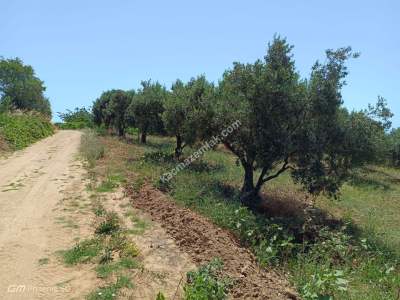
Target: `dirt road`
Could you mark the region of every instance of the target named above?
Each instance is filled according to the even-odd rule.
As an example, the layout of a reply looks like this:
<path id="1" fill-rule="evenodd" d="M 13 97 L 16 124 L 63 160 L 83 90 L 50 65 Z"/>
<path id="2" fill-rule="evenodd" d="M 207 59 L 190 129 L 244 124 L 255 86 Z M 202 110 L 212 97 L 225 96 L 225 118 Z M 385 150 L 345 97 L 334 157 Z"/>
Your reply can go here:
<path id="1" fill-rule="evenodd" d="M 26 149 L 17 153 L 5 160 L 0 160 L 0 299 L 32 299 L 36 298 L 65 299 L 65 292 L 71 293 L 62 287 L 61 281 L 79 275 L 85 270 L 80 270 L 76 273 L 60 268 L 53 268 L 47 267 L 50 255 L 66 245 L 70 245 L 76 233 L 54 221 L 61 215 L 58 207 L 68 193 L 79 194 L 82 180 L 82 168 L 76 158 L 80 142 L 81 133 L 76 131 L 60 131 L 53 136 L 41 141 Z M 80 294 L 79 287 L 74 292 Z M 82 226 L 75 230 L 84 230 Z"/>
<path id="2" fill-rule="evenodd" d="M 93 237 L 94 217 L 91 204 L 92 193 L 87 190 L 87 184 L 91 181 L 77 156 L 82 133 L 76 131 L 60 131 L 53 136 L 37 143 L 7 159 L 0 160 L 0 300 L 17 299 L 84 299 L 86 295 L 104 284 L 96 275 L 93 264 L 84 264 L 70 267 L 64 266 L 57 251 L 69 249 L 78 241 Z M 188 256 L 178 250 L 179 248 L 160 226 L 147 219 L 148 231 L 132 237 L 140 250 L 142 268 L 131 272 L 135 283 L 135 288 L 120 296 L 124 299 L 155 299 L 157 292 L 162 291 L 169 297 L 179 299 L 181 281 L 186 272 L 195 268 Z M 122 193 L 102 193 L 101 202 L 111 210 L 115 209 L 121 214 L 121 218 L 132 212 L 129 206 L 130 199 L 124 197 Z"/>

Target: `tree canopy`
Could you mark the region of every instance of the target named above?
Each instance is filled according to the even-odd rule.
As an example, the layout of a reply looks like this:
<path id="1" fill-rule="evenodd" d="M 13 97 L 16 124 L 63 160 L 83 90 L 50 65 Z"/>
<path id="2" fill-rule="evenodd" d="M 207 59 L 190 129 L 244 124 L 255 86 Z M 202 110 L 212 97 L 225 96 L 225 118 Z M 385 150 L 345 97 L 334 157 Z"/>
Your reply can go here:
<path id="1" fill-rule="evenodd" d="M 217 133 L 237 119 L 242 124 L 235 134 L 230 135 L 224 139 L 224 143 L 237 157 L 244 170 L 244 181 L 242 189 L 242 199 L 245 204 L 251 206 L 257 206 L 257 197 L 262 185 L 287 171 L 311 193 L 326 192 L 334 195 L 348 174 L 348 170 L 355 164 L 365 160 L 372 150 L 367 148 L 361 160 L 354 154 L 360 144 L 353 142 L 354 126 L 351 118 L 356 118 L 357 114 L 348 115 L 343 112 L 341 92 L 347 72 L 345 63 L 349 58 L 358 56 L 348 48 L 327 51 L 325 63 L 315 62 L 309 80 L 301 79 L 295 68 L 294 58 L 291 53 L 293 47 L 289 45 L 285 39 L 276 36 L 270 45 L 264 60 L 259 60 L 252 64 L 235 63 L 232 69 L 225 72 L 219 86 L 219 94 L 215 103 Z M 254 182 L 254 170 L 260 170 Z M 359 133 L 363 138 L 367 139 L 366 133 Z M 368 117 L 362 113 L 362 117 Z"/>
<path id="2" fill-rule="evenodd" d="M 117 132 L 119 136 L 124 136 L 125 131 L 129 124 L 129 118 L 127 113 L 129 105 L 130 105 L 134 96 L 134 91 L 112 90 L 103 92 L 101 96 L 97 99 L 95 101 L 92 108 L 93 120 L 96 125 L 102 125 L 109 129 L 113 129 Z"/>
<path id="3" fill-rule="evenodd" d="M 178 79 L 172 86 L 171 91 L 168 95 L 164 105 L 165 110 L 163 114 L 163 122 L 168 133 L 176 137 L 175 157 L 179 157 L 182 153 L 183 149 L 186 145 L 192 145 L 197 141 L 207 136 L 206 132 L 208 127 L 207 124 L 211 124 L 212 120 L 212 111 L 210 105 L 215 94 L 215 89 L 213 85 L 206 80 L 205 76 L 199 76 L 196 78 L 192 78 L 189 82 L 185 84 Z"/>
<path id="4" fill-rule="evenodd" d="M 0 58 L 0 110 L 4 111 L 17 109 L 20 110 L 32 110 L 37 111 L 46 116 L 51 117 L 50 101 L 44 96 L 45 87 L 43 82 L 36 76 L 32 67 L 28 65 L 24 65 L 22 61 L 18 58 L 12 59 L 8 59 Z"/>
<path id="5" fill-rule="evenodd" d="M 127 111 L 128 117 L 134 119 L 136 127 L 141 131 L 141 142 L 146 143 L 147 134 L 151 131 L 161 131 L 163 126 L 162 120 L 161 116 L 164 110 L 164 103 L 167 96 L 167 89 L 158 82 L 152 83 L 150 80 L 141 82 L 142 87 L 137 92 Z"/>

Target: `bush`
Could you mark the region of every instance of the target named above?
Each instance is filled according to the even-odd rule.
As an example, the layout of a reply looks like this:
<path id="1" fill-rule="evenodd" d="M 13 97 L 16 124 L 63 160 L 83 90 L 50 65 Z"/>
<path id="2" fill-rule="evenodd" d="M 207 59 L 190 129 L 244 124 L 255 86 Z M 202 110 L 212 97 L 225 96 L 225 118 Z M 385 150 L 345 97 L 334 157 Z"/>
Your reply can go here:
<path id="1" fill-rule="evenodd" d="M 120 220 L 118 216 L 115 212 L 108 212 L 105 217 L 97 227 L 95 231 L 96 234 L 101 234 L 108 235 L 112 234 L 112 233 L 120 230 L 121 228 L 120 224 Z"/>
<path id="2" fill-rule="evenodd" d="M 38 114 L 23 114 L 19 115 L 11 114 L 0 114 L 0 134 L 7 143 L 12 150 L 18 150 L 24 148 L 33 143 L 54 133 L 54 129 L 52 125 L 48 119 Z"/>

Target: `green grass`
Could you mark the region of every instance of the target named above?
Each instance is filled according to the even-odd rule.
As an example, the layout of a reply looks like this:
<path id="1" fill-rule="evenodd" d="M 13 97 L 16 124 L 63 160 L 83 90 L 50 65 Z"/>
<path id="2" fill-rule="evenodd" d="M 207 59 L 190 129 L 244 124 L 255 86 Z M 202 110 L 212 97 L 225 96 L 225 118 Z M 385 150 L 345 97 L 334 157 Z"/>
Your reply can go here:
<path id="1" fill-rule="evenodd" d="M 74 265 L 91 261 L 94 258 L 99 255 L 102 249 L 103 249 L 102 242 L 100 239 L 93 238 L 93 239 L 84 240 L 80 242 L 70 249 L 62 252 L 61 253 L 63 260 L 66 265 Z"/>
<path id="2" fill-rule="evenodd" d="M 128 229 L 128 233 L 139 235 L 143 234 L 150 226 L 150 225 L 147 221 L 140 218 L 136 215 L 135 215 L 134 211 L 129 211 L 124 215 L 127 217 L 129 217 L 132 223 L 132 227 Z"/>
<path id="3" fill-rule="evenodd" d="M 49 120 L 39 115 L 31 114 L 33 115 L 14 115 L 10 114 L 0 113 L 0 139 L 4 139 L 12 150 L 18 150 L 26 147 L 33 143 L 54 133 L 54 129 L 52 125 Z"/>
<path id="4" fill-rule="evenodd" d="M 96 272 L 98 277 L 101 278 L 107 278 L 116 273 L 120 271 L 125 269 L 128 270 L 132 269 L 136 269 L 140 267 L 140 265 L 136 259 L 132 258 L 122 258 L 120 261 L 103 264 L 99 264 L 96 268 Z"/>
<path id="5" fill-rule="evenodd" d="M 122 288 L 133 288 L 133 285 L 129 277 L 121 275 L 122 276 L 119 276 L 116 282 L 105 286 L 100 288 L 88 295 L 87 299 L 90 300 L 111 300 L 115 299 L 118 295 L 119 290 Z"/>
<path id="6" fill-rule="evenodd" d="M 268 216 L 255 214 L 241 206 L 238 197 L 243 174 L 242 169 L 236 165 L 235 157 L 223 151 L 208 151 L 203 158 L 177 174 L 169 184 L 162 184 L 159 179 L 160 175 L 174 167 L 176 163 L 169 157 L 173 150 L 173 140 L 168 138 L 149 137 L 149 144 L 144 146 L 136 143 L 130 147 L 129 157 L 124 168 L 127 172 L 135 172 L 169 194 L 178 202 L 208 217 L 219 226 L 230 229 L 240 238 L 243 243 L 253 249 L 261 265 L 274 265 L 290 272 L 290 278 L 304 299 L 316 299 L 320 297 L 333 297 L 337 299 L 396 299 L 400 285 L 399 256 L 399 227 L 400 197 L 398 184 L 400 171 L 387 168 L 373 167 L 355 172 L 352 180 L 343 187 L 339 200 L 328 199 L 322 196 L 316 199 L 317 209 L 311 214 L 312 220 L 308 220 L 295 205 L 308 197 L 299 186 L 295 184 L 287 174 L 273 181 L 263 189 L 270 207 L 267 211 Z M 327 212 L 333 214 L 341 220 L 337 222 L 326 217 Z M 272 208 L 281 202 L 282 208 Z M 187 149 L 186 156 L 192 150 Z"/>
<path id="7" fill-rule="evenodd" d="M 227 299 L 227 295 L 228 289 L 231 283 L 228 278 L 220 278 L 219 274 L 222 270 L 223 264 L 219 259 L 213 259 L 211 262 L 198 268 L 197 270 L 189 272 L 187 275 L 187 282 L 184 287 L 184 300 L 206 300 L 210 299 L 217 300 L 222 300 Z"/>
<path id="8" fill-rule="evenodd" d="M 125 179 L 122 175 L 118 174 L 108 174 L 105 180 L 100 183 L 100 185 L 96 188 L 96 192 L 100 193 L 104 193 L 111 192 L 115 190 L 115 188 L 119 187 L 121 183 L 125 181 Z"/>
<path id="9" fill-rule="evenodd" d="M 120 220 L 117 213 L 113 212 L 107 212 L 98 225 L 95 230 L 96 235 L 97 234 L 103 234 L 108 235 L 112 234 L 121 230 Z"/>
<path id="10" fill-rule="evenodd" d="M 363 228 L 364 233 L 374 239 L 379 241 L 387 248 L 394 250 L 400 257 L 400 220 L 399 216 L 400 208 L 400 169 L 372 166 L 364 169 L 359 170 L 355 173 L 351 182 L 343 187 L 341 196 L 339 201 L 328 201 L 322 198 L 318 199 L 321 207 L 333 212 L 338 216 L 345 217 L 351 217 L 357 225 Z"/>

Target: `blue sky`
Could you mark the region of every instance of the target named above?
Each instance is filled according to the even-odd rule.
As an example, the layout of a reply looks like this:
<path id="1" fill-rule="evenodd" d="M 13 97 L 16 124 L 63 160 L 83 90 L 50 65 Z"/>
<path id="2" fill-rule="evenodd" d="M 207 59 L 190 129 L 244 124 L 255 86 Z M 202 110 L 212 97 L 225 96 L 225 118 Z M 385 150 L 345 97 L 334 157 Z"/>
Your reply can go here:
<path id="1" fill-rule="evenodd" d="M 45 81 L 54 112 L 62 111 L 83 105 L 88 106 L 105 90 L 113 88 L 130 89 L 138 87 L 141 80 L 150 79 L 157 80 L 169 86 L 177 77 L 186 80 L 195 75 L 204 74 L 211 80 L 217 81 L 224 70 L 230 67 L 233 61 L 252 62 L 264 56 L 267 45 L 275 33 L 285 36 L 294 47 L 296 65 L 302 76 L 308 76 L 312 65 L 318 59 L 323 59 L 325 49 L 351 45 L 355 51 L 361 51 L 361 57 L 349 63 L 348 85 L 343 90 L 345 105 L 351 109 L 360 109 L 375 101 L 378 95 L 385 97 L 395 115 L 393 122 L 396 127 L 400 126 L 400 100 L 397 90 L 400 86 L 400 17 L 400 1 L 389 1 L 244 1 L 186 1 L 99 1 L 57 1 L 51 0 L 39 1 L 0 0 L 0 57 L 20 57 L 26 63 L 32 65 L 41 79 Z"/>

